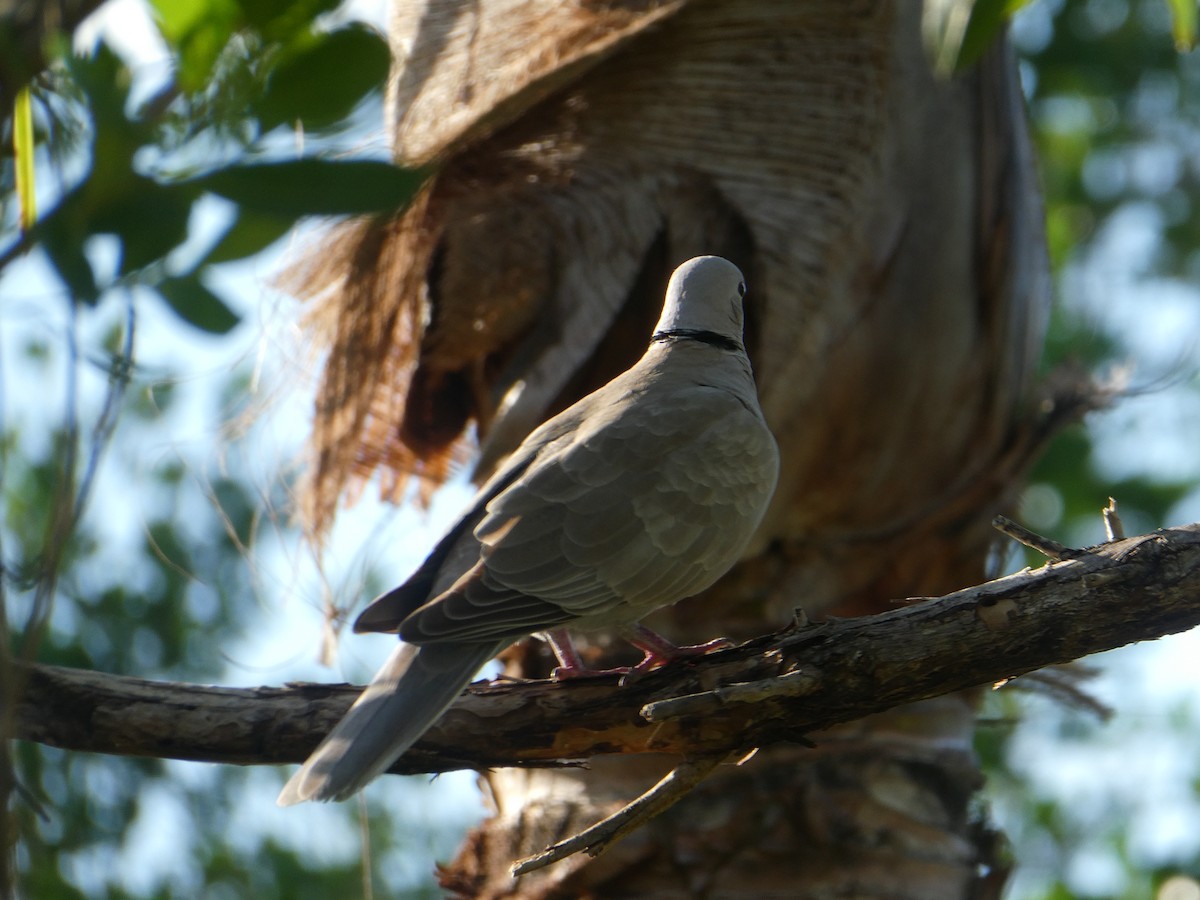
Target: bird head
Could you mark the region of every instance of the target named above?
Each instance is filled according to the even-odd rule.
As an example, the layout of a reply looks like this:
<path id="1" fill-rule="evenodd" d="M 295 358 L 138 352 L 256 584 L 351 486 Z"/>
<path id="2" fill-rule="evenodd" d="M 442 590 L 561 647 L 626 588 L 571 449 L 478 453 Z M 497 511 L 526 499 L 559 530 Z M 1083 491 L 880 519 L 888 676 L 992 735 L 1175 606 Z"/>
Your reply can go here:
<path id="1" fill-rule="evenodd" d="M 679 330 L 710 331 L 739 343 L 743 337 L 743 300 L 746 290 L 744 278 L 738 267 L 720 256 L 701 256 L 688 260 L 675 270 L 669 282 L 663 310 L 655 332 Z"/>

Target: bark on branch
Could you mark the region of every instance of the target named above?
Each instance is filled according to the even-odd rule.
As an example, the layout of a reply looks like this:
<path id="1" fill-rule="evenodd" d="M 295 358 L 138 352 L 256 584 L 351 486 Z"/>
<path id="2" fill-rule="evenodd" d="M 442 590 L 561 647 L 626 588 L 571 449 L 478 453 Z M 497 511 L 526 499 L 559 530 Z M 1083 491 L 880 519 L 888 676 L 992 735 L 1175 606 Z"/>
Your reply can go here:
<path id="1" fill-rule="evenodd" d="M 942 597 L 909 604 L 878 616 L 799 626 L 650 674 L 632 684 L 618 687 L 615 678 L 477 685 L 392 769 L 399 774 L 520 765 L 563 765 L 598 754 L 644 752 L 711 755 L 801 739 L 820 729 L 925 698 L 990 683 L 1115 647 L 1189 629 L 1200 622 L 1200 523 L 1073 552 L 1075 556 Z M 24 686 L 15 716 L 15 737 L 73 750 L 244 764 L 301 762 L 359 692 L 354 686 L 305 684 L 241 689 L 161 682 L 32 664 L 13 673 Z"/>

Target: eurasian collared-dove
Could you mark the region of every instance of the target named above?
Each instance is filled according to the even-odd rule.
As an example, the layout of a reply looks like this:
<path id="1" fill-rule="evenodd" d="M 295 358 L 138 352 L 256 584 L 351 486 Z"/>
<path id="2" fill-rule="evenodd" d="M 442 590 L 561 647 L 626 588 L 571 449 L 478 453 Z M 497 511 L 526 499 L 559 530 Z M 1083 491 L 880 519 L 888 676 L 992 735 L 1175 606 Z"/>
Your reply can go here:
<path id="1" fill-rule="evenodd" d="M 759 407 L 752 370 L 742 344 L 744 283 L 737 267 L 719 256 L 691 259 L 673 272 L 664 308 L 647 352 L 633 367 L 536 429 L 479 491 L 471 505 L 408 582 L 375 600 L 355 622 L 355 631 L 396 632 L 403 640 L 351 709 L 282 790 L 279 804 L 347 798 L 389 767 L 441 715 L 485 663 L 513 641 L 532 633 L 549 633 L 566 675 L 578 670 L 578 658 L 563 630 L 621 627 L 652 663 L 678 649 L 635 623 L 650 612 L 706 589 L 731 567 L 746 548 L 775 490 L 779 453 Z"/>

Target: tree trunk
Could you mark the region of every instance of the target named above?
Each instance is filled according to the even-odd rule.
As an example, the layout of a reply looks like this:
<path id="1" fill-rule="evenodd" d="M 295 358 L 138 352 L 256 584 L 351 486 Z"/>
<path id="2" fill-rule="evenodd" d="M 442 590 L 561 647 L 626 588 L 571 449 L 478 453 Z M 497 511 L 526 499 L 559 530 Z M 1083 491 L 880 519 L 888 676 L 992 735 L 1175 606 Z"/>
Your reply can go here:
<path id="1" fill-rule="evenodd" d="M 700 252 L 725 255 L 743 268 L 749 284 L 747 337 L 765 413 L 780 445 L 783 467 L 778 493 L 751 556 L 708 593 L 662 613 L 650 624 L 683 641 L 752 636 L 788 622 L 798 596 L 809 616 L 873 613 L 897 597 L 939 594 L 983 580 L 992 514 L 1004 508 L 1046 433 L 1045 409 L 1033 402 L 1030 377 L 1041 347 L 1048 282 L 1039 203 L 1013 58 L 1002 41 L 964 75 L 940 81 L 929 71 L 916 0 L 706 0 L 588 4 L 500 1 L 404 3 L 396 4 L 391 37 L 398 61 L 390 99 L 398 161 L 441 166 L 419 201 L 395 221 L 354 226 L 305 278 L 311 284 L 336 284 L 317 315 L 331 347 L 314 430 L 315 467 L 308 514 L 320 530 L 348 484 L 378 470 L 397 497 L 411 475 L 427 490 L 463 455 L 468 425 L 475 423 L 485 472 L 539 422 L 619 372 L 642 352 L 672 267 Z M 510 863 L 595 822 L 659 779 L 672 761 L 625 756 L 598 759 L 587 771 L 499 770 L 485 776 L 496 815 L 474 832 L 441 876 L 444 886 L 471 897 L 975 897 L 997 890 L 991 836 L 968 812 L 981 778 L 972 751 L 973 699 L 951 695 L 817 735 L 815 748 L 774 746 L 738 767 L 723 767 L 676 807 L 596 860 L 577 857 L 516 880 Z M 546 654 L 533 644 L 509 657 L 514 673 L 543 673 Z"/>

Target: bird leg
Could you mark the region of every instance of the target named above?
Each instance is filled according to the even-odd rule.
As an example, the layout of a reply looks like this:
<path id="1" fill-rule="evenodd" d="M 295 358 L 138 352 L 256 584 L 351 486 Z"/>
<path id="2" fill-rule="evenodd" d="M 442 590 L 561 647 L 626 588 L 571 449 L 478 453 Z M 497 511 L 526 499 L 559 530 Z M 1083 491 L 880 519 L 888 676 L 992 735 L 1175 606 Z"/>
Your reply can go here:
<path id="1" fill-rule="evenodd" d="M 568 630 L 563 628 L 544 631 L 541 636 L 548 642 L 561 665 L 551 672 L 552 679 L 559 681 L 605 675 L 627 675 L 630 671 L 630 667 L 618 667 L 607 669 L 594 669 L 585 664 Z"/>
<path id="2" fill-rule="evenodd" d="M 635 679 L 653 669 L 678 659 L 701 656 L 711 651 L 730 646 L 730 641 L 722 638 L 698 645 L 677 646 L 659 634 L 639 623 L 621 629 L 622 637 L 645 654 L 643 660 L 634 667 L 617 667 L 606 669 L 593 669 L 584 663 L 567 629 L 563 628 L 550 630 L 543 635 L 553 650 L 560 663 L 551 676 L 555 681 L 602 675 L 620 675 Z"/>
<path id="3" fill-rule="evenodd" d="M 677 645 L 640 623 L 621 629 L 622 636 L 630 643 L 645 653 L 644 659 L 630 670 L 629 676 L 638 677 L 646 672 L 675 660 L 706 655 L 709 652 L 731 646 L 729 639 L 720 638 L 698 645 Z"/>

